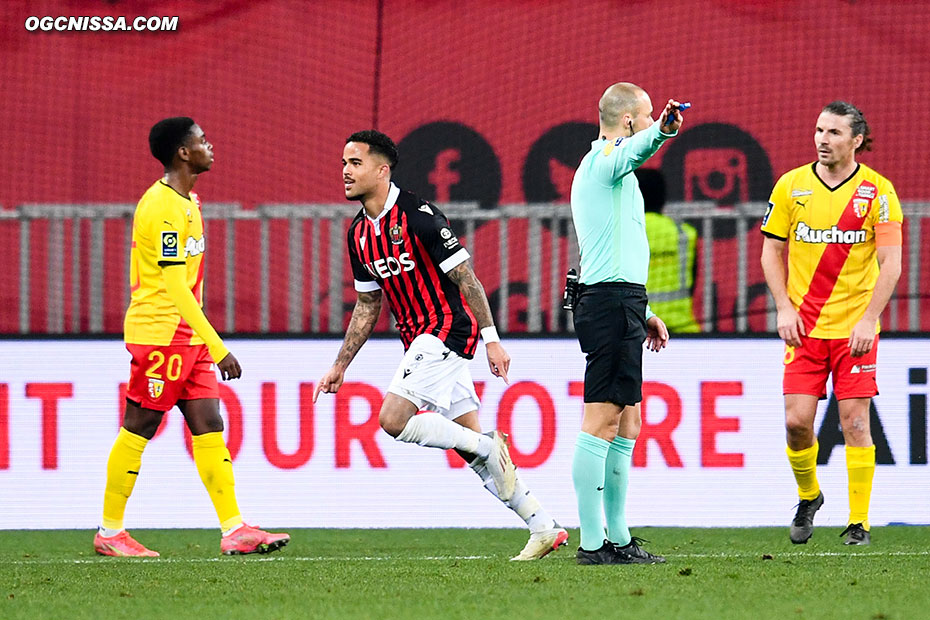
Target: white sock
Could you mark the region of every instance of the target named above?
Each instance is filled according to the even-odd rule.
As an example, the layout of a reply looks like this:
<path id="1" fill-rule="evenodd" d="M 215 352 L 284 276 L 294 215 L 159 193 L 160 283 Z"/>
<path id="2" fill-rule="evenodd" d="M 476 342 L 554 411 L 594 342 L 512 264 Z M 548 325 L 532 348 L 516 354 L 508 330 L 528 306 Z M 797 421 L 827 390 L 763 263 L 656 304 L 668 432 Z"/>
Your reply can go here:
<path id="1" fill-rule="evenodd" d="M 229 529 L 222 532 L 222 536 L 225 537 L 230 535 L 235 532 L 239 529 L 244 526 L 244 522 L 240 522 L 240 523 L 236 525 Z"/>
<path id="2" fill-rule="evenodd" d="M 417 415 L 412 416 L 396 440 L 408 443 L 415 443 L 422 446 L 444 449 L 454 449 L 471 454 L 475 454 L 484 460 L 488 458 L 494 441 L 489 437 L 466 428 L 446 418 L 437 412 L 426 411 Z"/>
<path id="3" fill-rule="evenodd" d="M 508 501 L 502 501 L 505 505 L 516 513 L 528 526 L 533 533 L 549 529 L 555 527 L 555 521 L 517 475 L 513 497 Z M 476 459 L 468 465 L 482 480 L 486 489 L 493 495 L 499 499 L 496 486 L 487 469 L 486 460 Z"/>
<path id="4" fill-rule="evenodd" d="M 124 528 L 116 529 L 109 529 L 101 526 L 97 529 L 102 537 L 109 538 L 117 535 L 122 532 Z"/>

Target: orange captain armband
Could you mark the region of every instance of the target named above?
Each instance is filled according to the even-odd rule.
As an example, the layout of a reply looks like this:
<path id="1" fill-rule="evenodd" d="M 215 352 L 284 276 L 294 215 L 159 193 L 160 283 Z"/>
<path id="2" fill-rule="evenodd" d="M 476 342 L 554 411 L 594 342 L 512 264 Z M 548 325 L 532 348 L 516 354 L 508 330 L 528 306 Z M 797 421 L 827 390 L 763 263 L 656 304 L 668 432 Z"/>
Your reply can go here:
<path id="1" fill-rule="evenodd" d="M 902 223 L 897 221 L 879 223 L 875 225 L 875 237 L 876 247 L 898 246 L 902 246 Z"/>

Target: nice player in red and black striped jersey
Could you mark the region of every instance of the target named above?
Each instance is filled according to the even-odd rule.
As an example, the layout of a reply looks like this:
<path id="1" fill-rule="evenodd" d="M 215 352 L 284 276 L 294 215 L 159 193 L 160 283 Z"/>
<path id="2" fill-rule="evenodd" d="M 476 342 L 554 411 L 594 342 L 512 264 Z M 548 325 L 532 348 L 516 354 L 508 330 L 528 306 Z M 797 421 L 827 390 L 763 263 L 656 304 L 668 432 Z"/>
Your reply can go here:
<path id="1" fill-rule="evenodd" d="M 479 324 L 453 277 L 467 277 L 469 253 L 459 242 L 448 220 L 436 207 L 391 183 L 384 209 L 374 219 L 362 208 L 349 227 L 347 241 L 356 290 L 360 292 L 382 290 L 393 313 L 406 351 L 418 335 L 427 333 L 436 336 L 449 348 L 466 359 L 472 359 L 477 348 Z M 450 277 L 449 272 L 461 268 Z"/>
<path id="2" fill-rule="evenodd" d="M 434 206 L 391 184 L 391 173 L 397 161 L 396 146 L 387 135 L 372 130 L 355 133 L 347 139 L 343 156 L 343 177 L 346 199 L 360 201 L 363 206 L 348 229 L 347 242 L 358 298 L 344 341 L 333 365 L 318 383 L 314 394 L 336 392 L 342 384 L 347 367 L 369 337 L 380 315 L 382 296 L 387 298 L 406 350 L 380 408 L 379 425 L 398 441 L 457 451 L 481 479 L 487 489 L 521 517 L 531 530 L 530 540 L 515 560 L 535 560 L 566 543 L 568 533 L 556 524 L 516 474 L 503 433 L 496 431 L 482 435 L 477 413 L 479 402 L 467 364 L 475 355 L 479 333 L 484 340 L 490 371 L 506 381 L 511 358 L 500 344 L 484 289 L 472 270 L 467 250 L 460 244 L 446 217 Z"/>

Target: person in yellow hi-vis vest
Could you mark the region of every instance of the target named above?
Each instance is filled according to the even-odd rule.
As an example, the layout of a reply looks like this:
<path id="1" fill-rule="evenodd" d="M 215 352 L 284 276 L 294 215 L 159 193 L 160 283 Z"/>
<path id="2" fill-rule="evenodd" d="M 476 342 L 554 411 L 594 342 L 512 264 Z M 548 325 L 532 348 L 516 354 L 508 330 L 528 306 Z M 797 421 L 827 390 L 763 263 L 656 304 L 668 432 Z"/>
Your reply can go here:
<path id="1" fill-rule="evenodd" d="M 665 321 L 670 333 L 699 333 L 701 329 L 693 313 L 693 295 L 696 267 L 696 247 L 697 233 L 694 227 L 686 223 L 677 221 L 662 214 L 666 193 L 664 177 L 659 170 L 639 168 L 635 171 L 644 200 L 646 231 L 650 249 L 650 259 L 647 284 L 648 297 L 651 309 Z"/>

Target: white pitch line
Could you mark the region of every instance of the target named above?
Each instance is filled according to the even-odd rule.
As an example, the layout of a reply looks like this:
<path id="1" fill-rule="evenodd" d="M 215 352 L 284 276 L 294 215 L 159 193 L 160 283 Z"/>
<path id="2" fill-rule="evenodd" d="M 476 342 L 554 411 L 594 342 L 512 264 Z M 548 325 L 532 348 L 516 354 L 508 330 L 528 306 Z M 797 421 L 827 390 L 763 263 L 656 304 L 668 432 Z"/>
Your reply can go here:
<path id="1" fill-rule="evenodd" d="M 244 562 L 284 562 L 288 561 L 309 562 L 350 562 L 354 561 L 371 562 L 412 561 L 466 561 L 494 559 L 498 556 L 482 555 L 452 556 L 300 556 L 278 555 L 273 557 L 243 558 Z M 859 553 L 853 552 L 777 552 L 764 555 L 771 555 L 773 560 L 789 557 L 793 558 L 814 557 L 839 557 L 856 558 L 930 556 L 930 551 L 872 551 Z M 51 559 L 42 559 L 0 560 L 0 565 L 31 565 L 100 564 L 113 563 L 111 558 L 101 558 Z M 664 554 L 668 558 L 693 559 L 731 559 L 762 558 L 763 554 L 758 552 L 748 553 L 676 553 Z M 234 558 L 213 557 L 209 558 L 167 558 L 126 558 L 126 562 L 134 564 L 141 563 L 188 563 L 233 562 Z"/>
<path id="2" fill-rule="evenodd" d="M 415 556 L 411 557 L 391 556 L 317 556 L 313 557 L 299 556 L 278 555 L 272 557 L 242 558 L 247 563 L 262 562 L 297 561 L 316 562 L 337 561 L 341 562 L 360 561 L 376 562 L 381 561 L 446 561 L 491 559 L 495 557 L 487 555 L 455 556 Z M 100 557 L 98 558 L 82 558 L 68 559 L 64 558 L 50 559 L 36 559 L 8 560 L 0 559 L 0 565 L 89 564 L 104 564 L 115 561 L 109 558 Z M 237 558 L 223 557 L 197 558 L 178 558 L 167 557 L 163 558 L 116 558 L 116 561 L 123 561 L 134 564 L 145 563 L 187 563 L 234 562 Z"/>
<path id="3" fill-rule="evenodd" d="M 687 554 L 665 554 L 665 557 L 688 558 L 718 558 L 722 559 L 741 558 L 760 558 L 764 555 L 771 555 L 773 560 L 782 557 L 869 557 L 908 556 L 925 556 L 930 555 L 930 551 L 884 551 L 858 553 L 854 552 L 814 552 L 792 551 L 793 552 L 753 553 L 711 553 L 705 554 L 699 553 Z"/>

